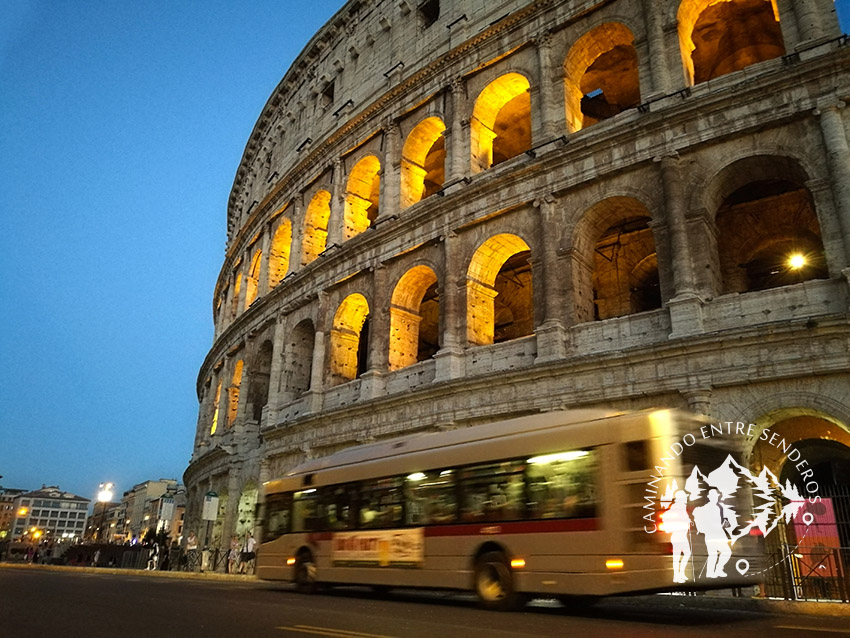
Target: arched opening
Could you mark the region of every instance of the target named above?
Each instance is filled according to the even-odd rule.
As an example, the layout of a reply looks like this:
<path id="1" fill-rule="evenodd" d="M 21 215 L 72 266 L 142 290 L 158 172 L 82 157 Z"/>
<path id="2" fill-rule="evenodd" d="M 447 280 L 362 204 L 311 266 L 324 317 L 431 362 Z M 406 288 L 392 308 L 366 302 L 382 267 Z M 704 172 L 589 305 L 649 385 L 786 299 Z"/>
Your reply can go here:
<path id="1" fill-rule="evenodd" d="M 315 338 L 315 330 L 311 320 L 307 319 L 297 324 L 290 334 L 285 346 L 284 389 L 292 398 L 296 398 L 310 389 Z"/>
<path id="2" fill-rule="evenodd" d="M 600 320 L 661 308 L 661 298 L 657 257 L 652 232 L 648 226 L 649 216 L 630 216 L 611 225 L 602 233 L 596 243 L 594 254 L 593 293 L 595 309 L 594 318 Z"/>
<path id="3" fill-rule="evenodd" d="M 526 242 L 518 236 L 510 234 L 500 234 L 492 237 L 479 247 L 472 258 L 467 275 L 467 337 L 470 345 L 483 345 L 497 343 L 533 334 L 533 306 L 532 273 L 529 261 L 530 249 Z"/>
<path id="4" fill-rule="evenodd" d="M 718 257 L 722 293 L 743 292 L 768 289 L 814 279 L 829 278 L 820 229 L 811 194 L 805 186 L 805 178 L 798 166 L 788 159 L 762 156 L 737 161 L 722 171 L 715 188 L 720 201 L 715 219 L 721 253 Z"/>
<path id="5" fill-rule="evenodd" d="M 418 124 L 409 134 L 403 148 L 401 170 L 401 207 L 405 208 L 441 190 L 445 177 L 445 139 L 443 135 L 446 127 L 440 117 L 429 117 Z"/>
<path id="6" fill-rule="evenodd" d="M 234 423 L 237 417 L 243 369 L 243 360 L 239 359 L 235 364 L 233 369 L 233 373 L 230 386 L 228 389 L 228 404 L 227 427 L 231 427 Z"/>
<path id="7" fill-rule="evenodd" d="M 291 221 L 286 217 L 280 220 L 273 236 L 269 254 L 269 289 L 275 288 L 286 276 L 289 266 L 292 235 Z"/>
<path id="8" fill-rule="evenodd" d="M 475 174 L 518 155 L 531 148 L 531 111 L 530 84 L 523 75 L 516 73 L 508 73 L 494 80 L 483 89 L 476 100 L 470 122 L 472 161 L 472 169 Z"/>
<path id="9" fill-rule="evenodd" d="M 330 214 L 330 203 L 331 195 L 328 191 L 320 190 L 312 198 L 307 208 L 304 221 L 304 235 L 302 243 L 302 265 L 307 265 L 316 259 L 320 253 L 324 251 L 326 247 L 328 230 L 328 222 Z"/>
<path id="10" fill-rule="evenodd" d="M 343 239 L 347 240 L 367 230 L 377 219 L 379 211 L 380 177 L 381 164 L 377 157 L 369 155 L 358 161 L 351 170 L 346 188 Z"/>
<path id="11" fill-rule="evenodd" d="M 367 368 L 368 321 L 369 311 L 368 303 L 363 295 L 356 293 L 346 297 L 336 311 L 330 336 L 330 369 L 331 385 L 335 385 L 349 381 L 359 377 Z"/>
<path id="12" fill-rule="evenodd" d="M 791 485 L 806 502 L 787 519 L 779 515 L 780 508 L 767 512 L 769 525 L 777 527 L 765 537 L 769 555 L 789 560 L 791 569 L 801 576 L 796 584 L 802 591 L 802 598 L 834 599 L 838 589 L 846 586 L 846 574 L 842 580 L 843 564 L 847 557 L 838 549 L 850 546 L 850 432 L 839 423 L 809 410 L 788 409 L 769 419 L 753 449 L 751 463 L 756 472 L 770 471 L 771 497 Z M 768 580 L 766 595 L 783 595 L 778 583 Z M 810 516 L 809 525 L 805 521 L 805 516 Z M 815 496 L 821 497 L 812 504 Z"/>
<path id="13" fill-rule="evenodd" d="M 251 379 L 248 400 L 250 412 L 254 421 L 261 422 L 263 409 L 268 403 L 273 345 L 270 340 L 264 341 L 256 355 L 250 374 Z"/>
<path id="14" fill-rule="evenodd" d="M 235 533 L 238 537 L 240 541 L 244 541 L 246 534 L 254 531 L 256 506 L 258 497 L 258 489 L 256 485 L 252 484 L 248 484 L 243 489 L 238 503 Z"/>
<path id="15" fill-rule="evenodd" d="M 258 288 L 262 255 L 262 251 L 258 249 L 255 252 L 251 261 L 251 265 L 246 280 L 246 287 L 245 310 L 256 300 L 258 294 Z"/>
<path id="16" fill-rule="evenodd" d="M 439 349 L 439 301 L 437 289 L 437 276 L 430 267 L 419 265 L 407 271 L 401 278 L 395 288 L 391 299 L 390 318 L 389 370 L 397 370 L 431 358 Z"/>
<path id="17" fill-rule="evenodd" d="M 222 385 L 222 381 L 219 379 L 214 396 L 212 410 L 212 421 L 210 431 L 210 436 L 215 435 L 218 429 L 218 426 L 220 414 L 220 402 Z"/>
<path id="18" fill-rule="evenodd" d="M 692 84 L 703 82 L 744 68 L 752 64 L 782 56 L 785 52 L 779 21 L 779 14 L 776 0 L 685 0 L 681 4 L 677 13 L 680 48 L 685 69 Z"/>
<path id="19" fill-rule="evenodd" d="M 634 44 L 634 36 L 626 26 L 620 23 L 612 22 L 600 25 L 584 35 L 571 47 L 564 64 L 566 113 L 569 131 L 574 132 L 615 115 L 625 110 L 638 106 L 640 102 L 640 88 L 637 53 Z"/>

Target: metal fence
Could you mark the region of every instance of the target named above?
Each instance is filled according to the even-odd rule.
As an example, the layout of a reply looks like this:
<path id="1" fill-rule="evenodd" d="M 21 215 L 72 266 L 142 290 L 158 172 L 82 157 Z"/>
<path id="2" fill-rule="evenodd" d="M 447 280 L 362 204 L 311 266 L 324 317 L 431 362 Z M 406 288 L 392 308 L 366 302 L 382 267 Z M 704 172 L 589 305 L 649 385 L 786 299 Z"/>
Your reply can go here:
<path id="1" fill-rule="evenodd" d="M 766 573 L 764 596 L 794 600 L 850 602 L 850 485 L 837 486 L 824 486 L 821 501 L 808 505 L 790 521 L 783 521 L 767 539 L 767 556 L 771 567 Z"/>

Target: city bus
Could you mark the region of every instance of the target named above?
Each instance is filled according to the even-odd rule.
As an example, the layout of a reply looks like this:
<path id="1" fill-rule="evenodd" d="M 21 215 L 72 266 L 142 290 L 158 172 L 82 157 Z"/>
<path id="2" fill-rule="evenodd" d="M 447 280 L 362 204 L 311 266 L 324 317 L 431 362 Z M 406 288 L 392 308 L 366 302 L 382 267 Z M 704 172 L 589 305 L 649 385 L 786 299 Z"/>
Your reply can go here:
<path id="1" fill-rule="evenodd" d="M 693 568 L 688 583 L 674 582 L 671 535 L 663 531 L 660 513 L 647 497 L 662 457 L 665 481 L 676 477 L 682 486 L 699 458 L 721 460 L 725 450 L 710 449 L 711 440 L 690 445 L 678 456 L 669 451 L 679 439 L 707 423 L 704 418 L 678 411 L 663 409 L 631 412 L 589 410 L 555 411 L 432 433 L 415 434 L 345 449 L 325 457 L 308 460 L 280 478 L 265 483 L 262 545 L 258 551 L 257 574 L 261 579 L 293 581 L 300 591 L 311 592 L 321 585 L 368 585 L 378 590 L 419 587 L 473 591 L 485 608 L 502 609 L 534 596 L 563 599 L 690 588 L 733 587 L 757 582 L 752 574 L 730 573 L 726 579 L 711 578 Z"/>

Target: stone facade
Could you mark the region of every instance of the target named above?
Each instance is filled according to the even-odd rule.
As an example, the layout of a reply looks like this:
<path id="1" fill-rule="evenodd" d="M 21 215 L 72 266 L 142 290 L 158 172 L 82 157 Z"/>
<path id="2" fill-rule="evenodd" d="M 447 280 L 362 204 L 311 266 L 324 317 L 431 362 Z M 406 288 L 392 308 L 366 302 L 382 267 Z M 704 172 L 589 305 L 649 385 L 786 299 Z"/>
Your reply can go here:
<path id="1" fill-rule="evenodd" d="M 831 1 L 735 0 L 712 5 L 708 0 L 615 0 L 607 2 L 443 0 L 348 2 L 307 44 L 265 106 L 239 166 L 229 203 L 227 249 L 214 297 L 215 340 L 198 376 L 199 413 L 193 457 L 184 477 L 188 492 L 187 528 L 206 534 L 200 519 L 204 494 L 214 490 L 222 500 L 209 544 L 218 545 L 251 526 L 259 485 L 304 460 L 364 441 L 567 407 L 677 407 L 772 427 L 802 415 L 834 426 L 833 440 L 850 443 L 850 325 L 850 159 L 845 101 L 850 95 L 850 46 L 840 33 Z M 734 42 L 723 40 L 723 20 L 749 25 Z M 802 267 L 775 260 L 799 253 Z"/>

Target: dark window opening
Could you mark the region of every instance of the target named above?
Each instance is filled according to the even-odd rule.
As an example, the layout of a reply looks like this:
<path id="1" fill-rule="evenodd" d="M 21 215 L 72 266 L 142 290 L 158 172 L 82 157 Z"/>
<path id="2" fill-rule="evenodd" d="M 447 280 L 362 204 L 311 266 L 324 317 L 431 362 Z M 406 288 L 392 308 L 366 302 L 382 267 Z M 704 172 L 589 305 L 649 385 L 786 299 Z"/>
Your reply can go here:
<path id="1" fill-rule="evenodd" d="M 428 28 L 437 21 L 440 15 L 440 5 L 439 0 L 427 0 L 419 5 L 419 11 L 423 24 L 423 28 Z"/>

